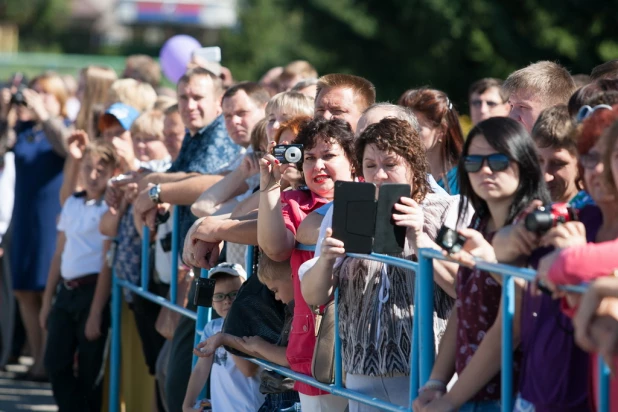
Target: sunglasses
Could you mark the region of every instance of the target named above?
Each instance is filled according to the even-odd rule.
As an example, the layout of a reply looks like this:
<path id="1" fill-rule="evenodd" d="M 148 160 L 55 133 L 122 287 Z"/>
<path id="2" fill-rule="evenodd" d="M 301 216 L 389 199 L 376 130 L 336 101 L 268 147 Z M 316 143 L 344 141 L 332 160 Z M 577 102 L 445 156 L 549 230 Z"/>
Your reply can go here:
<path id="1" fill-rule="evenodd" d="M 508 157 L 504 154 L 496 153 L 497 154 L 485 155 L 469 155 L 464 157 L 464 169 L 469 173 L 475 173 L 481 170 L 486 160 L 489 167 L 492 172 L 504 171 L 508 168 L 510 161 Z"/>
<path id="2" fill-rule="evenodd" d="M 217 293 L 213 294 L 213 302 L 222 302 L 227 298 L 231 299 L 229 300 L 233 302 L 238 294 L 238 291 L 234 291 L 226 294 L 221 293 Z"/>
<path id="3" fill-rule="evenodd" d="M 590 170 L 596 168 L 596 167 L 601 161 L 601 154 L 597 152 L 590 152 L 586 154 L 584 154 L 579 156 L 579 161 L 584 168 Z"/>
<path id="4" fill-rule="evenodd" d="M 590 116 L 596 111 L 600 109 L 603 109 L 612 110 L 612 107 L 608 105 L 604 104 L 600 104 L 593 107 L 589 106 L 590 105 L 585 105 L 581 107 L 576 116 L 576 123 L 580 123 L 584 120 Z"/>

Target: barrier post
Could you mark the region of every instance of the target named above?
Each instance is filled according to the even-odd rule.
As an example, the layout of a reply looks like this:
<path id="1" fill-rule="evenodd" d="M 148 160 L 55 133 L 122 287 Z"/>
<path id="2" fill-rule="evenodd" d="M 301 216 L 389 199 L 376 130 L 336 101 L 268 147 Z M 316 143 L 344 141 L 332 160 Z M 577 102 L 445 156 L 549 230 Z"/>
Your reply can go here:
<path id="1" fill-rule="evenodd" d="M 342 356 L 341 351 L 341 342 L 339 332 L 339 292 L 337 287 L 334 292 L 335 317 L 334 320 L 334 334 L 335 338 L 334 342 L 335 356 L 335 381 L 334 383 L 335 387 L 340 388 L 343 386 Z"/>
<path id="2" fill-rule="evenodd" d="M 254 256 L 255 246 L 253 245 L 248 245 L 247 248 L 246 253 L 245 264 L 247 276 L 248 277 L 252 276 L 255 273 L 252 273 L 253 269 L 254 260 Z"/>
<path id="3" fill-rule="evenodd" d="M 598 356 L 599 385 L 598 394 L 598 412 L 608 412 L 610 409 L 610 372 L 608 367 L 601 356 Z"/>
<path id="4" fill-rule="evenodd" d="M 177 295 L 178 277 L 179 255 L 179 212 L 177 207 L 173 207 L 172 221 L 173 225 L 172 234 L 172 251 L 171 262 L 172 266 L 171 270 L 170 289 L 170 302 L 173 304 L 177 304 Z"/>
<path id="5" fill-rule="evenodd" d="M 419 318 L 419 304 L 420 300 L 419 287 L 419 277 L 417 273 L 415 276 L 414 301 L 414 311 L 412 329 L 412 343 L 410 357 L 410 391 L 409 408 L 412 409 L 413 401 L 418 397 L 419 381 L 419 332 L 420 328 L 415 321 Z"/>
<path id="6" fill-rule="evenodd" d="M 206 323 L 210 321 L 211 317 L 211 308 L 206 308 L 201 306 L 197 308 L 197 312 L 196 331 L 194 342 L 194 347 L 198 345 L 200 340 L 201 333 L 203 330 Z M 204 269 L 200 269 L 200 278 L 208 278 L 208 270 Z M 194 367 L 198 360 L 197 356 L 193 355 L 192 367 Z"/>
<path id="7" fill-rule="evenodd" d="M 418 308 L 418 318 L 414 319 L 414 323 L 420 328 L 419 333 L 419 343 L 418 347 L 419 355 L 419 385 L 423 385 L 430 377 L 435 356 L 435 348 L 433 324 L 433 299 L 434 293 L 433 266 L 433 262 L 432 258 L 428 258 L 419 252 L 419 270 L 416 275 L 418 287 L 419 301 L 417 302 Z"/>
<path id="8" fill-rule="evenodd" d="M 513 411 L 513 396 L 512 392 L 513 386 L 513 334 L 512 330 L 515 311 L 515 285 L 513 276 L 507 275 L 504 279 L 502 290 L 502 338 L 501 393 L 502 412 Z"/>
<path id="9" fill-rule="evenodd" d="M 111 313 L 112 317 L 111 322 L 111 335 L 110 371 L 109 408 L 109 412 L 119 412 L 120 404 L 120 380 L 121 358 L 121 324 L 122 298 L 122 288 L 118 285 L 115 270 L 112 270 L 112 292 Z"/>
<path id="10" fill-rule="evenodd" d="M 144 224 L 142 231 L 142 243 L 141 266 L 141 286 L 142 290 L 146 291 L 148 290 L 149 276 L 149 257 L 150 235 L 150 230 L 148 226 Z"/>

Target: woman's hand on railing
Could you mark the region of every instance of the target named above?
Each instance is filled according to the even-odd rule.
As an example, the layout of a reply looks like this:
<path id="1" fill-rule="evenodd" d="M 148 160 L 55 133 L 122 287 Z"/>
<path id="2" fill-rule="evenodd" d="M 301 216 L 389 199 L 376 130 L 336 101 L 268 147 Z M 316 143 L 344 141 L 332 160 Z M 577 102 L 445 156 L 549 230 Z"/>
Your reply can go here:
<path id="1" fill-rule="evenodd" d="M 418 397 L 414 400 L 413 405 L 413 412 L 419 412 L 423 411 L 425 407 L 443 396 L 446 391 L 441 389 L 435 388 L 427 388 L 423 387 L 419 389 L 419 393 Z"/>
<path id="2" fill-rule="evenodd" d="M 535 280 L 531 285 L 531 289 L 532 293 L 539 295 L 543 292 L 540 290 L 543 288 L 552 292 L 552 296 L 555 300 L 565 296 L 564 291 L 559 290 L 557 285 L 549 279 L 548 275 L 551 267 L 559 256 L 561 252 L 561 249 L 557 249 L 540 258 L 537 268 L 537 272 Z"/>
<path id="3" fill-rule="evenodd" d="M 428 404 L 419 411 L 423 412 L 454 412 L 458 410 L 452 403 L 450 403 L 446 397 L 441 397 L 435 400 Z"/>
<path id="4" fill-rule="evenodd" d="M 216 349 L 224 344 L 224 336 L 222 333 L 218 333 L 199 343 L 194 349 L 193 353 L 198 357 L 202 358 L 211 356 L 215 353 Z"/>

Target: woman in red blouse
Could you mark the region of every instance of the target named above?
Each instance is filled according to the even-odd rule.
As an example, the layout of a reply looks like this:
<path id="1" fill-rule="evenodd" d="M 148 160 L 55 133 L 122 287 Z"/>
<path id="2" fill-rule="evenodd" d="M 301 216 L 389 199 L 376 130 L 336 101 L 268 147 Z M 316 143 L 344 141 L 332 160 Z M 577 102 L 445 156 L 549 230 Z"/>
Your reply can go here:
<path id="1" fill-rule="evenodd" d="M 298 227 L 307 214 L 333 200 L 336 180 L 352 181 L 355 171 L 355 163 L 353 149 L 354 135 L 348 123 L 337 119 L 328 120 L 318 119 L 310 122 L 301 129 L 294 143 L 303 145 L 302 170 L 307 188 L 281 192 L 280 187 L 281 174 L 279 161 L 269 154 L 260 161 L 260 170 L 261 174 L 258 219 L 258 244 L 267 256 L 276 261 L 283 261 L 290 258 L 294 285 L 294 316 L 287 349 L 287 356 L 291 370 L 310 375 L 315 341 L 315 320 L 314 313 L 302 297 L 298 275 L 298 269 L 302 263 L 313 257 L 313 252 L 300 251 L 296 249 L 295 233 Z M 344 411 L 347 406 L 347 400 L 324 392 L 305 384 L 297 382 L 294 387 L 299 393 L 303 410 L 314 411 Z"/>

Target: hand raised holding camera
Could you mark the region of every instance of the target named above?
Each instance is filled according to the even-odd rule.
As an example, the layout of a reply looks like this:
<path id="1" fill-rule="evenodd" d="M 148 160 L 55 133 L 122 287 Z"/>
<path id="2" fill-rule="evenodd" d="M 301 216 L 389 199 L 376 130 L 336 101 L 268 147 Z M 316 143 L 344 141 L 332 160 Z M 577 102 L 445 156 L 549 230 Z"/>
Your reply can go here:
<path id="1" fill-rule="evenodd" d="M 45 100 L 40 94 L 35 91 L 31 89 L 24 89 L 23 92 L 24 100 L 27 106 L 27 107 L 31 109 L 36 119 L 40 122 L 45 122 L 50 118 L 50 114 L 45 104 Z"/>
<path id="2" fill-rule="evenodd" d="M 551 228 L 548 232 L 544 234 L 540 240 L 540 246 L 553 246 L 557 248 L 565 248 L 573 246 L 584 245 L 587 243 L 586 234 L 586 230 L 584 224 L 578 221 L 570 221 Z"/>
<path id="3" fill-rule="evenodd" d="M 68 137 L 67 142 L 69 150 L 69 155 L 75 160 L 81 160 L 86 146 L 89 142 L 89 138 L 87 134 L 84 130 L 76 130 Z"/>
<path id="4" fill-rule="evenodd" d="M 477 259 L 492 263 L 496 263 L 497 261 L 493 246 L 488 242 L 481 233 L 473 229 L 466 228 L 458 230 L 458 233 L 466 239 L 461 250 L 458 252 L 447 255 L 452 259 L 458 262 L 462 265 L 471 268 L 475 266 Z"/>
<path id="5" fill-rule="evenodd" d="M 281 172 L 279 167 L 281 163 L 271 154 L 267 154 L 259 161 L 260 171 L 260 191 L 263 192 L 280 185 L 281 176 Z M 276 143 L 271 141 L 271 150 Z"/>

